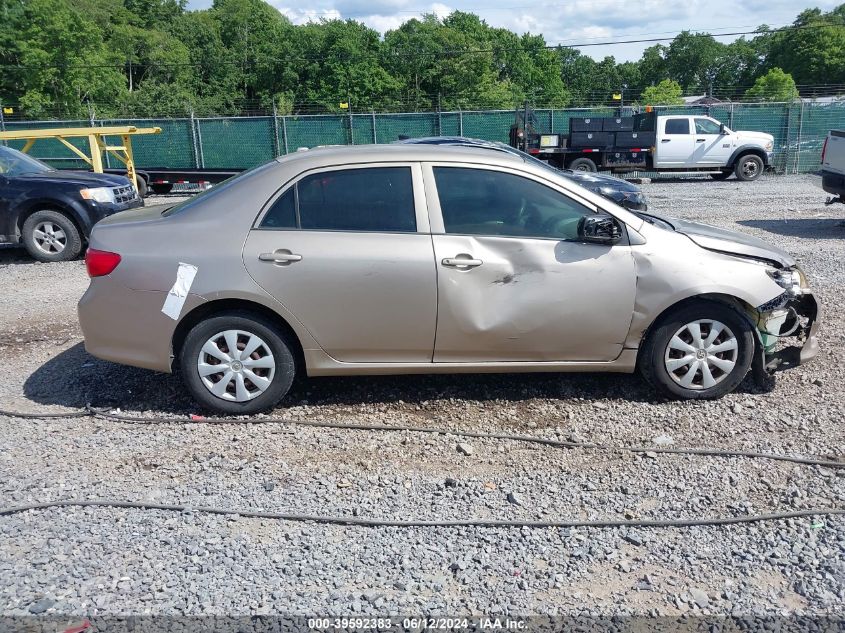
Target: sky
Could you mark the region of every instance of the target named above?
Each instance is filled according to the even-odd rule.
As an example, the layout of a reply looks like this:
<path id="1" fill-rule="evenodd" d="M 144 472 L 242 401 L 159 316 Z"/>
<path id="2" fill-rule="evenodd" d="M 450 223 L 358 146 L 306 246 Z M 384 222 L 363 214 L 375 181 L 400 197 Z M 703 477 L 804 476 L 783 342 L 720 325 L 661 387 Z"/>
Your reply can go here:
<path id="1" fill-rule="evenodd" d="M 803 8 L 817 7 L 828 12 L 844 0 L 744 0 L 740 3 L 735 0 L 571 0 L 560 2 L 538 1 L 532 4 L 522 0 L 440 0 L 433 2 L 426 0 L 309 0 L 306 8 L 289 0 L 267 0 L 296 25 L 321 18 L 351 18 L 364 23 L 382 33 L 396 28 L 404 22 L 425 12 L 445 16 L 455 9 L 478 14 L 491 26 L 507 28 L 520 34 L 527 32 L 543 34 L 549 45 L 569 45 L 633 39 L 670 37 L 683 30 L 705 31 L 713 34 L 752 30 L 764 23 L 774 28 L 789 25 Z M 612 55 L 619 61 L 637 60 L 653 42 L 580 47 L 580 51 L 597 59 Z M 189 0 L 188 7 L 192 9 L 208 8 L 213 0 Z M 716 38 L 724 42 L 733 41 L 735 35 Z"/>

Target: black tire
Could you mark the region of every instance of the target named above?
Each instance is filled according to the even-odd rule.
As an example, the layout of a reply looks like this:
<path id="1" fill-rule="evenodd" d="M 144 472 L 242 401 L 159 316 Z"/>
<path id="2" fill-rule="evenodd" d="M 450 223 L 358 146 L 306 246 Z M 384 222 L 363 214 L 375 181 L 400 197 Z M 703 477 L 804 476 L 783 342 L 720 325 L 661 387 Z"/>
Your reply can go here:
<path id="1" fill-rule="evenodd" d="M 734 168 L 734 173 L 738 180 L 746 182 L 754 181 L 760 177 L 764 170 L 764 164 L 762 159 L 758 156 L 754 154 L 746 154 L 739 157 L 736 162 Z"/>
<path id="2" fill-rule="evenodd" d="M 592 159 L 584 157 L 578 157 L 569 164 L 569 169 L 576 171 L 590 172 L 594 173 L 598 171 L 596 163 Z"/>
<path id="3" fill-rule="evenodd" d="M 705 300 L 697 300 L 685 304 L 661 318 L 648 334 L 638 357 L 639 370 L 648 383 L 664 395 L 673 399 L 717 399 L 734 390 L 742 381 L 751 367 L 755 346 L 755 336 L 750 323 L 737 309 L 721 302 Z M 671 341 L 685 326 L 701 320 L 719 322 L 727 328 L 713 342 L 715 346 L 729 342 L 729 332 L 736 343 L 736 351 L 716 352 L 708 363 L 708 373 L 716 380 L 716 385 L 706 388 L 704 378 L 704 373 L 700 367 L 693 373 L 693 384 L 687 388 L 679 383 L 693 367 L 692 363 L 680 365 L 671 376 L 666 364 L 680 355 L 683 359 L 688 352 L 668 349 Z M 716 360 L 734 362 L 733 368 L 726 372 L 709 365 Z M 699 325 L 703 339 L 712 331 L 707 324 Z M 689 343 L 682 333 L 681 342 Z M 701 358 L 696 350 L 695 363 Z M 711 357 L 705 353 L 704 359 Z"/>
<path id="4" fill-rule="evenodd" d="M 137 184 L 137 188 L 138 194 L 140 198 L 146 198 L 149 192 L 149 187 L 147 182 L 144 178 L 139 175 L 136 175 Z"/>
<path id="5" fill-rule="evenodd" d="M 235 311 L 210 317 L 194 326 L 187 335 L 179 355 L 180 368 L 183 379 L 193 397 L 203 408 L 216 412 L 231 415 L 246 415 L 272 408 L 288 393 L 296 373 L 292 346 L 276 326 L 262 316 L 242 311 Z M 259 347 L 252 355 L 266 356 L 268 348 L 275 362 L 272 374 L 267 370 L 271 383 L 262 391 L 254 384 L 250 383 L 248 374 L 244 373 L 244 382 L 246 390 L 260 392 L 250 399 L 240 401 L 219 397 L 211 392 L 200 375 L 198 365 L 202 353 L 205 360 L 209 358 L 202 347 L 217 334 L 228 330 L 234 330 L 258 337 L 266 347 Z M 221 373 L 207 377 L 211 384 L 221 383 L 226 375 Z M 226 388 L 230 398 L 234 398 L 236 386 L 233 378 Z M 238 345 L 246 342 L 244 335 L 238 337 Z M 225 345 L 225 339 L 216 338 L 219 343 Z"/>
<path id="6" fill-rule="evenodd" d="M 723 181 L 728 179 L 734 173 L 731 171 L 723 171 L 719 173 L 711 173 L 710 175 L 712 179 L 719 181 Z"/>
<path id="7" fill-rule="evenodd" d="M 22 227 L 22 241 L 30 255 L 35 259 L 42 262 L 51 262 L 66 261 L 76 259 L 82 251 L 83 241 L 79 230 L 71 219 L 63 213 L 55 210 L 39 210 L 30 215 L 25 221 Z"/>
<path id="8" fill-rule="evenodd" d="M 162 195 L 168 194 L 172 191 L 173 185 L 168 183 L 158 183 L 150 185 L 152 190 L 155 194 Z"/>

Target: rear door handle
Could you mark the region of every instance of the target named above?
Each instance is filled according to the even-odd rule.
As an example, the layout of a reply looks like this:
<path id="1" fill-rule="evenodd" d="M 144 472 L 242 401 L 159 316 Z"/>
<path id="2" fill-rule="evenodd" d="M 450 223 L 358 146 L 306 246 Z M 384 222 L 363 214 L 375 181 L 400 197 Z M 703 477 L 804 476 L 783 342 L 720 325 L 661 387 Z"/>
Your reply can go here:
<path id="1" fill-rule="evenodd" d="M 671 142 L 671 139 L 663 139 L 662 138 L 661 143 L 667 143 Z"/>
<path id="2" fill-rule="evenodd" d="M 278 249 L 272 252 L 264 253 L 259 254 L 259 260 L 264 261 L 273 262 L 280 265 L 284 265 L 301 261 L 303 256 L 293 253 L 286 249 Z"/>
<path id="3" fill-rule="evenodd" d="M 441 262 L 443 266 L 459 268 L 472 268 L 480 266 L 483 264 L 483 260 L 466 257 L 456 257 L 452 258 L 444 258 Z"/>

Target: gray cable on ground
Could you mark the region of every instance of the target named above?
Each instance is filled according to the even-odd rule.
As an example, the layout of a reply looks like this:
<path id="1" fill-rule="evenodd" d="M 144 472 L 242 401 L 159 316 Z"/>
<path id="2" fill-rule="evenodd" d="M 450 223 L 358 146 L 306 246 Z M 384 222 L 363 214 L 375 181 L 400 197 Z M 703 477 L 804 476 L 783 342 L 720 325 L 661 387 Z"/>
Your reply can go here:
<path id="1" fill-rule="evenodd" d="M 179 512 L 196 512 L 252 518 L 281 520 L 292 522 L 310 522 L 323 524 L 368 527 L 471 527 L 494 528 L 498 527 L 519 528 L 581 528 L 585 527 L 600 528 L 635 527 L 687 527 L 728 525 L 819 516 L 830 516 L 845 515 L 845 509 L 828 508 L 732 517 L 714 517 L 694 519 L 654 520 L 631 520 L 615 519 L 593 520 L 567 519 L 544 521 L 477 519 L 454 520 L 398 520 L 335 516 L 321 516 L 248 510 L 223 509 L 214 507 L 124 501 L 105 499 L 88 500 L 64 500 L 31 504 L 0 509 L 0 517 L 35 510 L 71 507 L 100 507 L 159 510 Z"/>
<path id="2" fill-rule="evenodd" d="M 480 432 L 427 427 L 399 425 L 388 425 L 352 422 L 336 422 L 320 420 L 290 420 L 282 418 L 234 419 L 217 418 L 185 419 L 152 418 L 146 419 L 115 414 L 97 409 L 88 409 L 96 416 L 114 420 L 135 423 L 179 423 L 187 424 L 206 423 L 271 423 L 339 429 L 375 431 L 401 431 L 447 435 L 480 439 L 494 439 L 532 443 L 561 448 L 592 449 L 610 451 L 625 451 L 637 453 L 672 454 L 723 457 L 738 457 L 775 460 L 807 465 L 820 466 L 835 469 L 845 469 L 845 462 L 822 460 L 800 456 L 779 455 L 761 452 L 698 448 L 675 448 L 655 446 L 617 446 L 595 443 L 557 440 L 526 435 Z"/>
<path id="3" fill-rule="evenodd" d="M 28 419 L 51 418 L 78 418 L 90 416 L 136 424 L 223 424 L 238 423 L 261 424 L 280 424 L 349 430 L 354 430 L 426 433 L 480 439 L 495 439 L 531 443 L 559 448 L 586 449 L 609 451 L 623 451 L 641 454 L 645 453 L 721 457 L 734 457 L 788 462 L 804 465 L 825 467 L 831 469 L 845 469 L 845 462 L 817 459 L 801 456 L 782 455 L 750 451 L 701 448 L 676 448 L 656 446 L 617 446 L 597 443 L 566 441 L 523 435 L 480 432 L 428 427 L 314 420 L 293 420 L 282 418 L 177 418 L 141 418 L 112 413 L 106 410 L 88 407 L 85 411 L 65 414 L 49 414 L 43 415 L 0 410 L 0 415 L 7 417 L 18 417 Z"/>

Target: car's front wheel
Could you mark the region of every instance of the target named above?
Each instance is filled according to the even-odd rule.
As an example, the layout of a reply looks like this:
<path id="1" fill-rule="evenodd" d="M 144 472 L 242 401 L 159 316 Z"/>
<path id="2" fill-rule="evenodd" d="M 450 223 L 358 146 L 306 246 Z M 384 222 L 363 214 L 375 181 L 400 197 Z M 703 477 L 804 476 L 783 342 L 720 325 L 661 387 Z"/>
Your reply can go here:
<path id="1" fill-rule="evenodd" d="M 259 316 L 244 312 L 233 312 L 212 317 L 200 322 L 191 329 L 182 346 L 179 359 L 183 379 L 194 398 L 204 407 L 221 413 L 239 415 L 256 413 L 273 407 L 286 395 L 292 384 L 295 374 L 295 364 L 290 344 L 282 333 L 270 322 Z"/>
<path id="2" fill-rule="evenodd" d="M 77 258 L 82 251 L 83 243 L 81 235 L 77 227 L 69 217 L 62 212 L 47 209 L 34 212 L 24 221 L 21 232 L 24 245 L 32 257 L 38 261 L 47 262 L 67 261 Z"/>
<path id="3" fill-rule="evenodd" d="M 665 316 L 648 335 L 639 358 L 640 371 L 648 382 L 666 396 L 677 399 L 712 399 L 719 398 L 734 390 L 747 374 L 752 362 L 755 342 L 751 324 L 736 310 L 729 305 L 714 301 L 701 300 L 689 303 Z"/>

